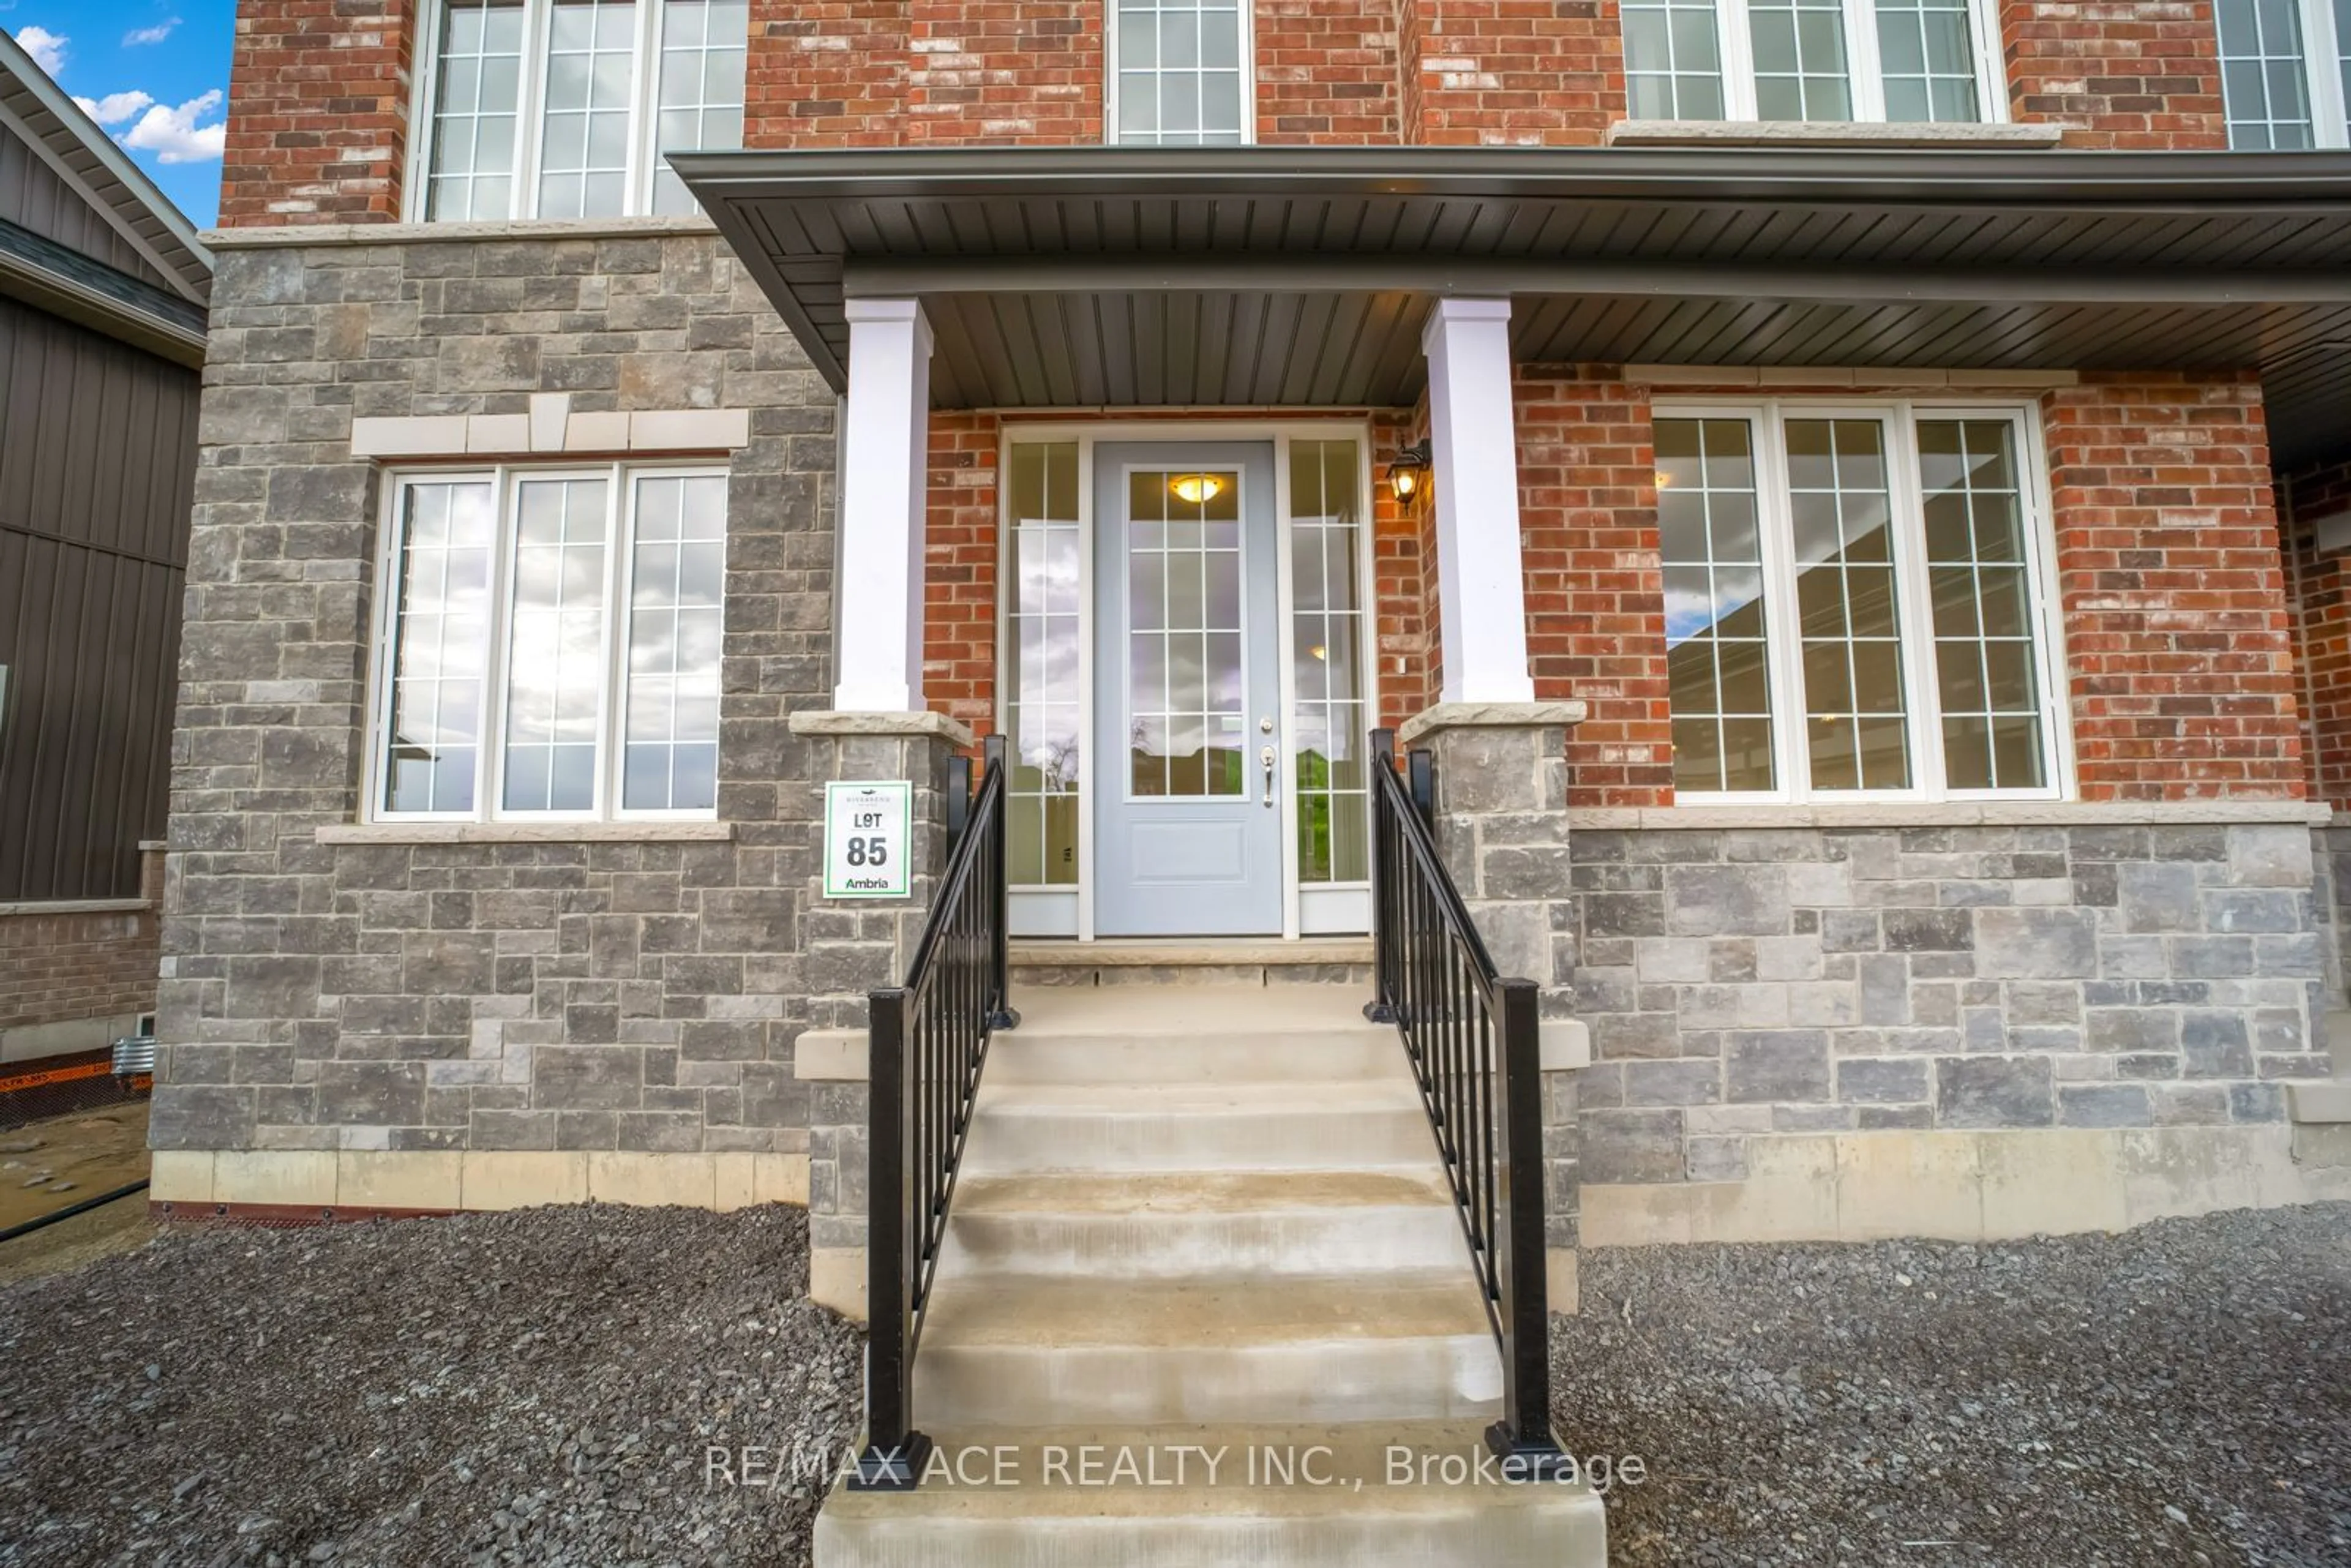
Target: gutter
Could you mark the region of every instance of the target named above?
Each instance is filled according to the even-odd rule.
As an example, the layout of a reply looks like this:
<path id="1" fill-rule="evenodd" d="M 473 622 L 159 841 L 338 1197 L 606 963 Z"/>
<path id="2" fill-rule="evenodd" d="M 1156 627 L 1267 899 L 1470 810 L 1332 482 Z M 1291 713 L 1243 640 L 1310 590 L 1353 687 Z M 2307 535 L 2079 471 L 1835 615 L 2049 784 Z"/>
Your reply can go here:
<path id="1" fill-rule="evenodd" d="M 2077 214 L 2092 210 L 2351 213 L 2351 152 L 2137 152 L 2027 149 L 1796 147 L 1647 148 L 1253 147 L 1210 149 L 1092 147 L 808 150 L 672 153 L 671 165 L 709 208 L 712 197 L 1001 197 L 1016 193 L 1229 197 L 1284 194 L 1508 197 L 1563 200 L 1706 200 L 1977 205 L 2006 213 L 2043 207 Z"/>

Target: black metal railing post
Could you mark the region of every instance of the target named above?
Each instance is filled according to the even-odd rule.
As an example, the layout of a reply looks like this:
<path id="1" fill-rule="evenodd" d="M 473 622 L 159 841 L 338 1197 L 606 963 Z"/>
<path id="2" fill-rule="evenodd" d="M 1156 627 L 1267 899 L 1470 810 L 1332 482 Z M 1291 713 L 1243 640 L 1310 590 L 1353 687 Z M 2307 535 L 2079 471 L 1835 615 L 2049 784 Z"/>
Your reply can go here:
<path id="1" fill-rule="evenodd" d="M 1430 753 L 1416 749 L 1397 769 L 1392 731 L 1371 736 L 1375 994 L 1365 1016 L 1397 1026 L 1453 1192 L 1503 1366 L 1503 1416 L 1486 1435 L 1510 1479 L 1552 1479 L 1568 1463 L 1553 1438 L 1549 1415 L 1549 1341 L 1539 988 L 1533 980 L 1499 977 L 1434 840 L 1436 772 Z"/>
<path id="2" fill-rule="evenodd" d="M 1493 1217 L 1504 1383 L 1503 1417 L 1487 1433 L 1489 1447 L 1505 1460 L 1514 1460 L 1533 1479 L 1547 1479 L 1564 1459 L 1552 1436 L 1550 1416 L 1549 1312 L 1538 986 L 1531 980 L 1507 977 L 1497 982 L 1501 1005 L 1497 1044 L 1501 1061 L 1498 1147 L 1492 1152 L 1499 1210 Z"/>
<path id="3" fill-rule="evenodd" d="M 1010 1029 L 1018 1026 L 1019 1015 L 1011 1008 L 1008 976 L 1008 892 L 1007 833 L 1007 812 L 1000 807 L 992 814 L 988 828 L 992 840 L 988 852 L 994 908 L 990 924 L 992 934 L 992 991 L 988 1024 L 990 1029 Z M 1000 733 L 986 737 L 983 747 L 986 769 L 1004 778 L 1007 768 L 1007 741 Z"/>
<path id="4" fill-rule="evenodd" d="M 968 793 L 969 761 L 956 758 L 947 769 L 947 860 L 903 985 L 869 993 L 867 1440 L 846 1483 L 853 1490 L 906 1490 L 917 1486 L 934 1444 L 915 1425 L 912 1380 L 922 1327 L 988 1043 L 995 1032 L 1017 1025 L 1008 987 L 1005 745 L 1000 737 L 988 738 L 977 794 Z"/>
<path id="5" fill-rule="evenodd" d="M 905 989 L 875 990 L 869 998 L 869 1147 L 867 1446 L 857 1462 L 853 1482 L 860 1490 L 903 1490 L 914 1487 L 932 1441 L 912 1427 L 911 1397 L 912 1322 L 906 1283 L 914 1264 L 916 1226 L 909 1224 L 907 1196 L 913 1182 L 915 1101 L 906 1083 Z"/>

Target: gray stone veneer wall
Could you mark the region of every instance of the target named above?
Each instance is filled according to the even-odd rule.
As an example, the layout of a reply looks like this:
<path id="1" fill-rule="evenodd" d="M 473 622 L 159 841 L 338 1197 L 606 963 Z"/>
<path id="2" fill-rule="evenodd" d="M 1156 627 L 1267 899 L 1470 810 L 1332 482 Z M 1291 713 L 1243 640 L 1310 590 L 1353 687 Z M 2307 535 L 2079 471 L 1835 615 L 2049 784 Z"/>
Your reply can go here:
<path id="1" fill-rule="evenodd" d="M 815 861 L 810 747 L 788 733 L 787 714 L 827 702 L 832 544 L 827 477 L 834 464 L 833 399 L 715 235 L 332 244 L 223 251 L 214 289 L 175 747 L 153 1146 L 171 1149 L 437 1149 L 805 1150 L 808 1088 L 792 1071 L 811 988 L 799 956 Z M 349 446 L 353 416 L 522 413 L 538 391 L 570 392 L 575 412 L 750 409 L 752 441 L 732 461 L 719 812 L 731 841 L 320 845 L 312 830 L 354 820 L 360 786 L 380 476 Z"/>
<path id="2" fill-rule="evenodd" d="M 1588 1184 L 1742 1180 L 1750 1138 L 1775 1134 L 1911 1129 L 2162 1126 L 2279 1122 L 2285 1113 L 2281 1079 L 2326 1077 L 2328 1065 L 2311 1027 L 2325 964 L 2308 828 L 2291 824 L 1750 830 L 1577 829 L 1572 838 L 1578 1011 L 1590 1027 L 1593 1064 L 1581 1075 L 1582 1179 Z"/>

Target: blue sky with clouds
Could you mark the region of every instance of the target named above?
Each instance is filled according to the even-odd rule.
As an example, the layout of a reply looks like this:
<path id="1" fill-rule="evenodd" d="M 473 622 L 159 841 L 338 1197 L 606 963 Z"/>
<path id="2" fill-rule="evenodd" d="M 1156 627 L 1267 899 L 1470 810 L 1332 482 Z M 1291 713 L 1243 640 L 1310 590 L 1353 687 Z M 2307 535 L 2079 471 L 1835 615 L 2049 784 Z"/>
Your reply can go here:
<path id="1" fill-rule="evenodd" d="M 233 40 L 235 0 L 0 0 L 0 25 L 105 127 L 199 229 L 212 225 L 217 214 L 225 103 Z"/>

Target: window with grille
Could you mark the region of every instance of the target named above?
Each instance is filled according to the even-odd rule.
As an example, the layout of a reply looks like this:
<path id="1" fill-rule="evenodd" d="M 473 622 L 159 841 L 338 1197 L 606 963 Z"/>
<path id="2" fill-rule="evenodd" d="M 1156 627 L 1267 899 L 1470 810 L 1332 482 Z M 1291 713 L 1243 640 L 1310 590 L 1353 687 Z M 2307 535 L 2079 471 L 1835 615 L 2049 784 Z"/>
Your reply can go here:
<path id="1" fill-rule="evenodd" d="M 1234 145 L 1253 141 L 1249 11 L 1237 0 L 1116 0 L 1112 11 L 1108 140 L 1123 143 L 1176 145 Z"/>
<path id="2" fill-rule="evenodd" d="M 1629 118 L 1639 120 L 1821 121 L 1971 122 L 2002 119 L 1995 57 L 1998 32 L 1987 0 L 1624 0 L 1622 9 Z"/>
<path id="3" fill-rule="evenodd" d="M 388 525 L 371 810 L 378 818 L 709 817 L 716 807 L 726 486 L 723 469 L 601 467 L 510 470 L 405 476 L 395 480 Z"/>
<path id="4" fill-rule="evenodd" d="M 1864 793 L 1929 798 L 2055 794 L 2059 783 L 2052 642 L 2046 623 L 2044 513 L 2028 467 L 2022 411 L 1996 408 L 1660 407 L 1654 425 L 1677 792 L 1788 799 Z"/>
<path id="5" fill-rule="evenodd" d="M 2351 0 L 2217 0 L 2216 12 L 2224 98 L 2231 148 L 2251 151 L 2288 151 L 2351 145 L 2346 124 L 2346 101 L 2351 98 Z"/>
<path id="6" fill-rule="evenodd" d="M 605 217 L 631 214 L 691 214 L 695 203 L 665 162 L 669 152 L 739 148 L 743 134 L 749 0 L 436 0 L 423 33 L 431 52 L 423 68 L 414 217 L 433 221 Z"/>

